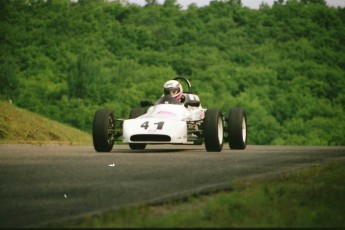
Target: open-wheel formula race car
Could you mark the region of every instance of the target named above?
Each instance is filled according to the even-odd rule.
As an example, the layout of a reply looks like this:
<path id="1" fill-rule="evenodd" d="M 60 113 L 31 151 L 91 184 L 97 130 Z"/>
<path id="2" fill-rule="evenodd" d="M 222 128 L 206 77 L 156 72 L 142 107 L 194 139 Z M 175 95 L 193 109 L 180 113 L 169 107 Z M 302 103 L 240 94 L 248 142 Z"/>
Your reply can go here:
<path id="1" fill-rule="evenodd" d="M 242 150 L 246 148 L 247 138 L 247 121 L 245 111 L 241 108 L 231 108 L 226 116 L 220 109 L 206 109 L 202 107 L 198 96 L 192 93 L 192 88 L 189 80 L 183 77 L 177 77 L 173 80 L 184 81 L 188 87 L 188 91 L 183 94 L 184 98 L 182 102 L 171 96 L 164 95 L 154 103 L 147 101 L 140 101 L 141 107 L 136 108 L 132 108 L 128 119 L 116 119 L 112 110 L 106 109 L 100 109 L 96 111 L 94 116 L 92 133 L 94 149 L 98 152 L 110 152 L 115 142 L 128 143 L 131 150 L 142 150 L 146 148 L 147 144 L 170 144 L 193 145 L 200 145 L 204 144 L 207 151 L 212 152 L 220 152 L 223 147 L 223 143 L 228 141 L 230 149 Z"/>

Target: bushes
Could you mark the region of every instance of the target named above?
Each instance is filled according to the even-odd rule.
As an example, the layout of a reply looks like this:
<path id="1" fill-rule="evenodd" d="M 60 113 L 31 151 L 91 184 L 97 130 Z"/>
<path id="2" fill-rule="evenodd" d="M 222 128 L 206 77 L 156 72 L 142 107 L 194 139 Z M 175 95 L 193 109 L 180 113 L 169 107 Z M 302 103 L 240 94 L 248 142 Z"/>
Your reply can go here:
<path id="1" fill-rule="evenodd" d="M 271 7 L 263 5 L 257 10 L 246 8 L 233 1 L 215 1 L 204 7 L 191 6 L 183 11 L 173 0 L 161 5 L 153 1 L 142 7 L 135 5 L 122 5 L 115 1 L 85 1 L 76 2 L 64 1 L 2 1 L 4 12 L 1 22 L 1 63 L 0 67 L 1 97 L 14 99 L 16 104 L 55 119 L 90 132 L 94 111 L 101 107 L 115 110 L 116 117 L 127 117 L 131 107 L 136 107 L 141 99 L 155 100 L 161 95 L 163 82 L 178 75 L 184 75 L 191 80 L 195 92 L 199 94 L 204 107 L 218 107 L 227 112 L 230 107 L 239 106 L 246 110 L 248 116 L 249 144 L 345 145 L 345 130 L 343 126 L 345 103 L 345 82 L 344 9 L 329 7 L 321 2 L 297 1 L 277 2 Z"/>

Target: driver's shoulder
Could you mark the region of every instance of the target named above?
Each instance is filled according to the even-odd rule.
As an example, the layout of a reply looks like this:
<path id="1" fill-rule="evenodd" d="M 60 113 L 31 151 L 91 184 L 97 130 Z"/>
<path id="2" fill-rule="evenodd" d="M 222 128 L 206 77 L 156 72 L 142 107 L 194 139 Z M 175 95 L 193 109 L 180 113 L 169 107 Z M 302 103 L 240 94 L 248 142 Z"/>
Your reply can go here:
<path id="1" fill-rule="evenodd" d="M 184 97 L 183 103 L 185 107 L 190 109 L 191 108 L 195 109 L 196 108 L 201 108 L 201 104 L 199 96 L 195 94 L 186 93 L 185 92 Z"/>
<path id="2" fill-rule="evenodd" d="M 182 94 L 184 95 L 185 101 L 200 101 L 200 100 L 199 96 L 195 94 L 186 93 Z"/>

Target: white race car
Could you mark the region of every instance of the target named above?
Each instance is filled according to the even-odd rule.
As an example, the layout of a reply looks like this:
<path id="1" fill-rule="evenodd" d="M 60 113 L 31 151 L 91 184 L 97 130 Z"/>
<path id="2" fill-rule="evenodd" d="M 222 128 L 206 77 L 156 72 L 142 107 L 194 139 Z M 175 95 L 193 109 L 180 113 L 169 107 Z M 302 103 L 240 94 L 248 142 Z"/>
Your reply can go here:
<path id="1" fill-rule="evenodd" d="M 141 150 L 145 149 L 147 144 L 170 144 L 193 145 L 201 145 L 204 143 L 207 151 L 212 152 L 220 152 L 225 141 L 229 142 L 230 149 L 245 149 L 247 140 L 246 115 L 243 109 L 239 108 L 230 109 L 226 117 L 220 109 L 206 109 L 202 107 L 198 96 L 192 93 L 191 85 L 188 79 L 181 77 L 176 77 L 174 80 L 184 81 L 188 86 L 188 92 L 184 92 L 185 99 L 183 103 L 170 96 L 163 96 L 157 100 L 154 104 L 148 101 L 141 101 L 141 107 L 132 109 L 128 119 L 115 119 L 112 110 L 104 109 L 97 110 L 94 116 L 93 125 L 93 143 L 94 147 L 97 152 L 110 152 L 115 142 L 119 142 L 128 143 L 130 148 L 134 150 Z"/>

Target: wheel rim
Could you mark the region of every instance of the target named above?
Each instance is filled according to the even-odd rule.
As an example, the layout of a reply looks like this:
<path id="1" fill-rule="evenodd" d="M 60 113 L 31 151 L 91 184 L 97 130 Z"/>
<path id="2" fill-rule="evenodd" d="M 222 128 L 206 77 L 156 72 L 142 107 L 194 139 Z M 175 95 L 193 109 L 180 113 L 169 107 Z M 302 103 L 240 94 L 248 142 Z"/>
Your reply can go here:
<path id="1" fill-rule="evenodd" d="M 244 117 L 242 120 L 242 135 L 243 141 L 245 144 L 246 140 L 246 120 Z"/>
<path id="2" fill-rule="evenodd" d="M 112 144 L 114 142 L 115 138 L 115 123 L 112 117 L 109 116 L 108 119 L 108 129 L 107 138 L 108 144 Z"/>
<path id="3" fill-rule="evenodd" d="M 219 117 L 218 122 L 218 136 L 219 144 L 222 144 L 223 142 L 223 133 L 224 135 L 223 128 L 223 122 L 222 117 Z"/>

